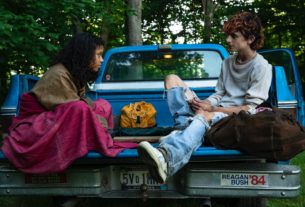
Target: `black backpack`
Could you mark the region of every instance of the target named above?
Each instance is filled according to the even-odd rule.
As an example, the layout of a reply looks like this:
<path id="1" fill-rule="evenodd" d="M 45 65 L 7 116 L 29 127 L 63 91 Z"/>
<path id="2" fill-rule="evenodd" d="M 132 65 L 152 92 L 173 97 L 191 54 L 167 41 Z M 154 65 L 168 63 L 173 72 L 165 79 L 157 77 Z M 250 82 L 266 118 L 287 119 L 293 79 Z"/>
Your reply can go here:
<path id="1" fill-rule="evenodd" d="M 224 149 L 236 149 L 245 153 L 273 161 L 284 160 L 289 160 L 305 149 L 305 130 L 303 126 L 301 126 L 291 114 L 284 110 L 273 107 L 272 111 L 266 110 L 253 115 L 249 114 L 244 111 L 226 117 L 211 127 L 205 136 L 205 144 L 211 144 L 217 148 Z"/>

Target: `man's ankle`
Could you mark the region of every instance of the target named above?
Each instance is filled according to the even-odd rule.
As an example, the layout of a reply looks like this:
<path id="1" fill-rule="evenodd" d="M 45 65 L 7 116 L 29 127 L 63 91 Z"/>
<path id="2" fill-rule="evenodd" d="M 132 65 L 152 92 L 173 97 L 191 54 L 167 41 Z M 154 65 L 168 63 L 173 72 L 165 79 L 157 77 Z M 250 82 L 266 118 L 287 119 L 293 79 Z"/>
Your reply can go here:
<path id="1" fill-rule="evenodd" d="M 163 156 L 166 163 L 168 163 L 168 155 L 166 149 L 165 149 L 162 147 L 158 148 L 160 147 L 156 148 L 160 151 Z"/>

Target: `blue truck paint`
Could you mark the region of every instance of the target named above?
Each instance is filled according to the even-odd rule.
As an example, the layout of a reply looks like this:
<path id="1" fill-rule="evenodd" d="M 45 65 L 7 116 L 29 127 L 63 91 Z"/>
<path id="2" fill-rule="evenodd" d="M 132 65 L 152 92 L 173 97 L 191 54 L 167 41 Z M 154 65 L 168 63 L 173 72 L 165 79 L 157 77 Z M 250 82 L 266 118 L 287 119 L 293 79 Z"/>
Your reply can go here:
<path id="1" fill-rule="evenodd" d="M 275 77 L 279 80 L 276 81 L 277 85 L 277 87 L 282 87 L 277 89 L 278 99 L 280 100 L 287 101 L 296 100 L 297 102 L 297 119 L 304 127 L 305 125 L 305 111 L 304 96 L 303 92 L 301 79 L 299 70 L 296 58 L 293 51 L 291 49 L 287 48 L 282 48 L 278 49 L 262 50 L 260 52 L 262 55 L 267 54 L 271 54 L 279 52 L 287 53 L 289 58 L 289 61 L 285 61 L 290 63 L 291 64 L 291 68 L 293 72 L 293 75 L 295 79 L 295 94 L 291 94 L 291 92 L 287 90 L 287 84 L 288 85 L 287 80 L 286 73 L 283 71 L 279 72 L 279 74 Z M 278 63 L 274 65 L 277 66 L 282 66 L 282 64 Z M 286 88 L 286 90 L 282 90 L 282 88 Z"/>

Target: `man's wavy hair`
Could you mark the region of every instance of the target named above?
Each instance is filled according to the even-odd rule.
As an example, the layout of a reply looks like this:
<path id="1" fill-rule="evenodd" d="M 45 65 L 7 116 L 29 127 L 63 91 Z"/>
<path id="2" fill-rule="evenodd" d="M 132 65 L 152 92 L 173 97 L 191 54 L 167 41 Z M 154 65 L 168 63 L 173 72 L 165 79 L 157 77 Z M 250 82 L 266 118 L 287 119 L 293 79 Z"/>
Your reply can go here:
<path id="1" fill-rule="evenodd" d="M 99 47 L 104 47 L 104 42 L 102 38 L 94 36 L 88 33 L 78 33 L 72 37 L 72 38 L 59 53 L 58 53 L 53 62 L 53 65 L 60 63 L 64 65 L 68 70 L 71 74 L 74 80 L 74 82 L 79 89 L 83 87 L 88 83 L 91 83 L 96 80 L 98 73 L 94 71 L 90 68 L 90 64 L 94 61 L 96 57 L 95 52 Z"/>
<path id="2" fill-rule="evenodd" d="M 241 34 L 246 38 L 244 39 L 249 39 L 254 36 L 254 40 L 250 45 L 251 49 L 255 50 L 259 49 L 263 46 L 264 42 L 263 28 L 262 27 L 261 21 L 258 16 L 255 15 L 249 12 L 240 12 L 235 15 L 228 20 L 224 25 L 223 30 L 227 35 L 230 35 L 236 32 L 241 32 Z"/>

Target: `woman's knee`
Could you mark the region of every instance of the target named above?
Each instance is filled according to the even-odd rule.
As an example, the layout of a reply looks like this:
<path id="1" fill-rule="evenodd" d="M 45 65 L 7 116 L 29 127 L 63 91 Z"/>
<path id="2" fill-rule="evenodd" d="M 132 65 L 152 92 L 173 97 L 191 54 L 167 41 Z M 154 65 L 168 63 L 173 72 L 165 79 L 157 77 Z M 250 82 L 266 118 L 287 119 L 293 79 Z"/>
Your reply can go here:
<path id="1" fill-rule="evenodd" d="M 78 100 L 80 101 L 72 101 L 67 103 L 61 104 L 58 106 L 56 108 L 57 113 L 59 113 L 68 112 L 74 114 L 72 113 L 77 113 L 82 111 L 86 111 L 90 110 L 90 108 L 87 104 L 86 102 L 82 101 Z"/>

